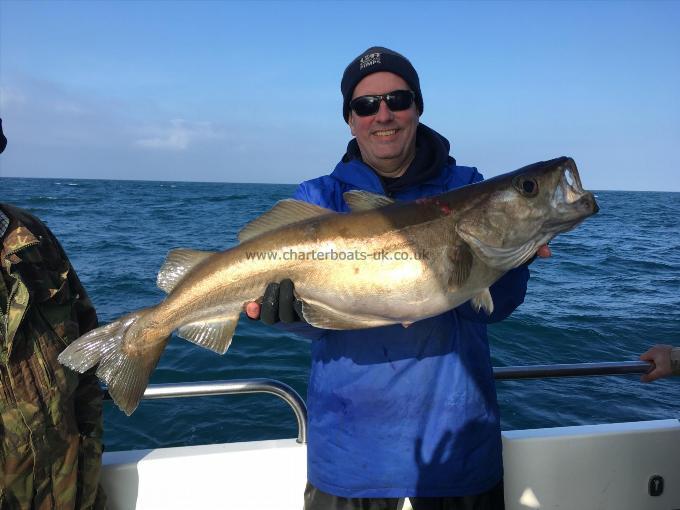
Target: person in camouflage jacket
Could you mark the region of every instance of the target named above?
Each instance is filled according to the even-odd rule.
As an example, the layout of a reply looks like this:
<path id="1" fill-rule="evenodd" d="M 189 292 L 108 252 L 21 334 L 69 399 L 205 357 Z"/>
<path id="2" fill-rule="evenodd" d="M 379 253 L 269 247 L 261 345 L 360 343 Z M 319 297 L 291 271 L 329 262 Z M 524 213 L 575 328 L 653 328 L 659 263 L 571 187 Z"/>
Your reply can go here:
<path id="1" fill-rule="evenodd" d="M 104 496 L 99 485 L 102 448 L 102 391 L 94 374 L 79 375 L 60 365 L 56 357 L 70 342 L 97 326 L 96 313 L 65 253 L 55 237 L 41 221 L 23 210 L 0 203 L 0 509 L 87 509 L 104 507 Z"/>

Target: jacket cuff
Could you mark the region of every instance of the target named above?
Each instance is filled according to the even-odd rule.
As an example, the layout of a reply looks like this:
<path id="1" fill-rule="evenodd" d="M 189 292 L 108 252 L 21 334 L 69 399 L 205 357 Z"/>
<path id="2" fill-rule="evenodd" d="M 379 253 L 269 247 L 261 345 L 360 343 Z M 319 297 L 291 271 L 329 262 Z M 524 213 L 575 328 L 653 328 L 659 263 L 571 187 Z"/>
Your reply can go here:
<path id="1" fill-rule="evenodd" d="M 680 375 L 680 347 L 672 347 L 670 356 L 671 364 L 671 371 L 673 375 Z"/>

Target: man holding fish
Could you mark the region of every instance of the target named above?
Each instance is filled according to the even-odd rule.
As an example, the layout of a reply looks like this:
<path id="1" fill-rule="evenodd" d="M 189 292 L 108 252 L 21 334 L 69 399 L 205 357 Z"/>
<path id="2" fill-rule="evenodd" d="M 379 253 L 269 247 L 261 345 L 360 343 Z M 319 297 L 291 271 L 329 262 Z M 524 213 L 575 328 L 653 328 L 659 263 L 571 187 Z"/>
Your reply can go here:
<path id="1" fill-rule="evenodd" d="M 158 305 L 135 311 L 80 337 L 60 354 L 59 361 L 80 373 L 94 367 L 116 404 L 129 415 L 135 410 L 172 333 L 223 355 L 228 348 L 243 310 L 252 318 L 261 314 L 266 321 L 304 319 L 289 327 L 314 340 L 308 398 L 308 484 L 305 494 L 306 509 L 396 508 L 400 498 L 409 497 L 415 508 L 503 509 L 500 421 L 485 324 L 505 319 L 523 301 L 529 274 L 527 266 L 535 256 L 550 256 L 546 244 L 556 235 L 568 231 L 599 210 L 591 192 L 583 190 L 574 160 L 564 157 L 537 163 L 483 182 L 476 168 L 457 166 L 446 139 L 418 121 L 424 108 L 417 72 L 406 58 L 390 49 L 374 47 L 357 57 L 346 69 L 341 84 L 344 117 L 355 137 L 332 174 L 300 184 L 295 199 L 282 200 L 239 232 L 240 245 L 215 254 L 182 248 L 170 251 L 156 282 L 169 295 Z M 286 257 L 293 253 L 325 256 Z"/>
<path id="2" fill-rule="evenodd" d="M 523 300 L 529 273 L 526 264 L 508 272 L 490 288 L 495 312 L 475 311 L 469 302 L 439 316 L 420 321 L 406 329 L 398 325 L 355 331 L 324 330 L 301 326 L 290 328 L 313 339 L 309 401 L 308 485 L 305 492 L 305 509 L 396 508 L 399 498 L 410 497 L 414 508 L 471 509 L 503 509 L 503 497 L 500 424 L 485 324 L 506 318 Z M 449 153 L 449 141 L 419 121 L 424 106 L 417 73 L 407 58 L 386 48 L 376 47 L 366 50 L 347 67 L 342 80 L 343 114 L 353 136 L 346 153 L 332 174 L 300 184 L 294 198 L 341 212 L 350 210 L 342 197 L 345 191 L 359 189 L 407 201 L 427 197 L 482 180 L 475 168 L 459 167 Z M 292 282 L 285 280 L 268 287 L 261 307 L 264 322 L 276 322 L 278 313 L 285 322 L 296 316 Z M 246 310 L 251 319 L 260 316 L 260 306 L 252 302 Z M 551 254 L 546 244 L 537 253 L 545 258 Z"/>

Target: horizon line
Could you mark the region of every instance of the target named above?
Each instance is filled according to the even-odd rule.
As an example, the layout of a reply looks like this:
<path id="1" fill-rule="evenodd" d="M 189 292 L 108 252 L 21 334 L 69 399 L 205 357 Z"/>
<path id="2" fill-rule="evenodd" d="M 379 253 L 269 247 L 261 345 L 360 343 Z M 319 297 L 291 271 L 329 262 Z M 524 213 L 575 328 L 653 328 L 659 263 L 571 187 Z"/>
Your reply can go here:
<path id="1" fill-rule="evenodd" d="M 63 177 L 38 177 L 32 176 L 28 177 L 24 176 L 4 176 L 0 175 L 0 179 L 10 179 L 63 180 L 96 181 L 138 182 L 155 183 L 169 183 L 192 184 L 238 184 L 284 186 L 296 186 L 300 184 L 299 182 L 292 183 L 274 182 L 256 182 L 234 181 L 207 181 L 175 180 L 157 179 L 153 180 L 149 179 L 128 179 L 106 178 L 94 178 L 72 177 L 65 176 Z M 645 189 L 640 190 L 626 189 L 611 189 L 599 188 L 590 190 L 593 192 L 603 191 L 610 192 L 632 192 L 655 193 L 680 193 L 680 190 L 667 190 Z M 489 178 L 496 177 L 491 175 Z"/>

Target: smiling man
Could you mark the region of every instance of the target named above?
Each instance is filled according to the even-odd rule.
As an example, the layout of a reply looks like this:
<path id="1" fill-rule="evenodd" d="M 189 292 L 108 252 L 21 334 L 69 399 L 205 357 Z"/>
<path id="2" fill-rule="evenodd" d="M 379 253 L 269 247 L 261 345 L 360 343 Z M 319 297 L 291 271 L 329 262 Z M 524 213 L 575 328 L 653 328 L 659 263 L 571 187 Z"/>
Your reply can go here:
<path id="1" fill-rule="evenodd" d="M 352 135 L 356 138 L 363 161 L 384 177 L 397 178 L 404 174 L 415 157 L 416 151 L 416 134 L 419 121 L 419 113 L 414 104 L 415 94 L 402 77 L 390 72 L 379 72 L 366 76 L 354 89 L 351 105 L 367 115 L 362 116 L 350 111 L 348 119 Z M 391 91 L 383 97 L 375 91 Z"/>
<path id="2" fill-rule="evenodd" d="M 490 316 L 474 310 L 469 302 L 439 316 L 416 322 L 407 328 L 398 325 L 350 331 L 316 329 L 304 323 L 288 324 L 287 329 L 313 339 L 311 372 L 308 393 L 308 483 L 305 493 L 305 510 L 354 509 L 397 509 L 400 498 L 409 497 L 414 509 L 503 510 L 500 420 L 485 324 L 505 319 L 524 299 L 529 273 L 526 265 L 507 273 L 490 288 L 495 308 Z M 449 153 L 449 141 L 419 121 L 424 108 L 419 79 L 414 67 L 403 55 L 382 47 L 373 47 L 360 54 L 345 70 L 341 84 L 344 117 L 354 137 L 349 143 L 346 152 L 332 173 L 300 184 L 294 197 L 341 213 L 349 210 L 342 193 L 352 190 L 363 190 L 407 201 L 432 196 L 482 180 L 481 174 L 473 167 L 458 166 Z M 247 314 L 268 323 L 296 319 L 296 305 L 291 281 L 270 284 L 261 305 L 249 303 Z M 546 246 L 540 248 L 539 256 L 550 255 Z"/>

